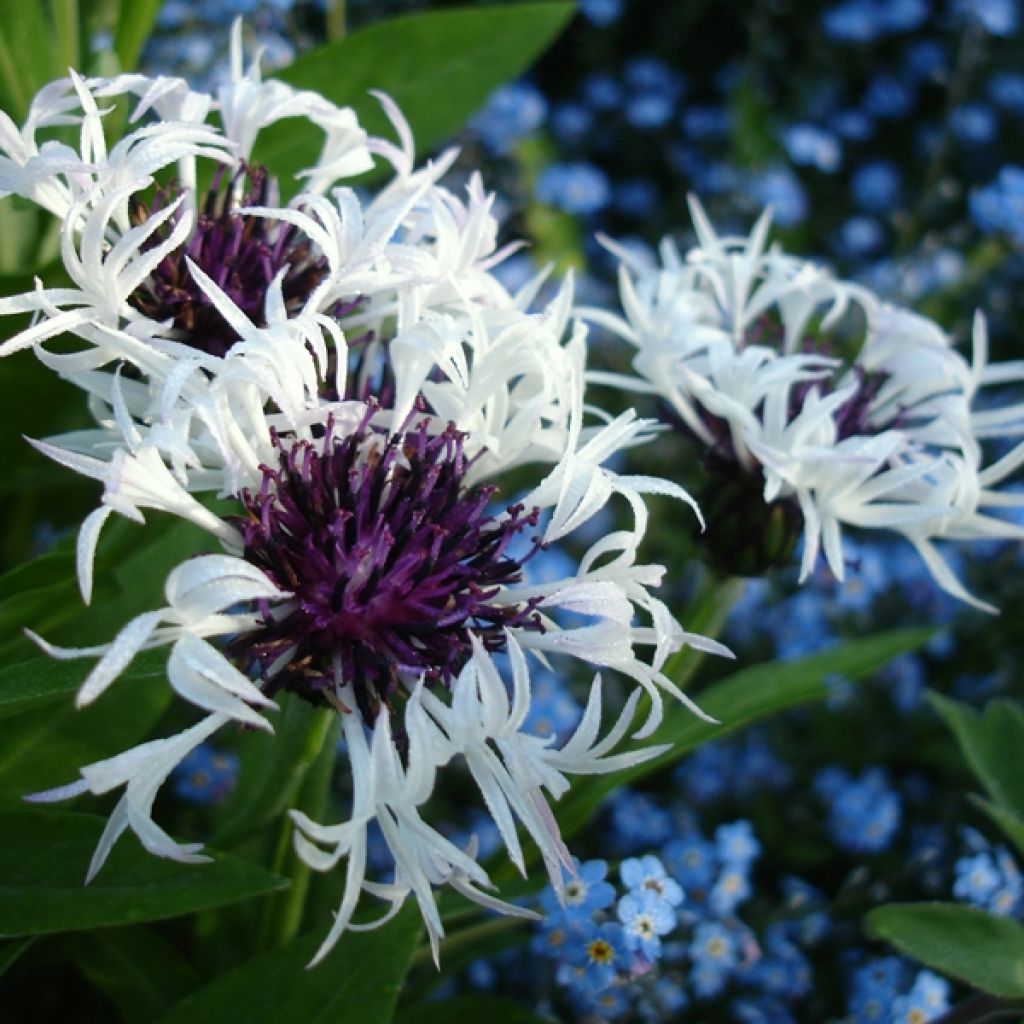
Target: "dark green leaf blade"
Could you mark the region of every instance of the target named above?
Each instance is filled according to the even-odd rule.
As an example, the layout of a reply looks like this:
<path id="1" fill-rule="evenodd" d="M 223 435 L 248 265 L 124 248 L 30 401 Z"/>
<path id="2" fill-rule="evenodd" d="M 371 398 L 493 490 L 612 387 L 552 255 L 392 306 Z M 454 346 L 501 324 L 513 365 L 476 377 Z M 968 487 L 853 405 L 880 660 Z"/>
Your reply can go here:
<path id="1" fill-rule="evenodd" d="M 114 49 L 119 59 L 123 71 L 131 71 L 135 69 L 140 54 L 153 26 L 163 0 L 121 0 L 114 42 Z"/>
<path id="2" fill-rule="evenodd" d="M 565 2 L 529 2 L 422 12 L 379 23 L 304 55 L 276 76 L 294 86 L 317 91 L 335 103 L 354 107 L 362 125 L 372 132 L 392 134 L 379 106 L 367 91 L 375 89 L 388 93 L 401 107 L 412 128 L 419 152 L 426 152 L 458 130 L 496 87 L 522 73 L 550 44 L 572 16 L 575 5 Z M 267 128 L 261 135 L 254 158 L 279 176 L 285 189 L 293 175 L 317 159 L 321 133 L 302 122 L 291 120 Z"/>
<path id="3" fill-rule="evenodd" d="M 22 809 L 24 795 L 69 783 L 78 778 L 80 767 L 123 752 L 148 737 L 171 702 L 173 692 L 164 679 L 153 676 L 136 676 L 129 690 L 121 689 L 118 682 L 94 704 L 79 710 L 70 699 L 47 703 L 0 721 L 0 804 Z"/>
<path id="4" fill-rule="evenodd" d="M 989 816 L 1003 831 L 1020 852 L 1024 855 L 1024 820 L 1014 812 L 998 804 L 979 797 L 972 797 L 972 801 L 989 815 Z"/>
<path id="5" fill-rule="evenodd" d="M 990 701 L 981 712 L 932 692 L 928 698 L 955 736 L 966 761 L 994 802 L 1020 818 L 1024 818 L 1024 712 L 1018 703 L 1003 699 Z"/>
<path id="6" fill-rule="evenodd" d="M 0 977 L 4 974 L 21 956 L 35 940 L 34 937 L 25 937 L 4 942 L 0 948 Z"/>
<path id="7" fill-rule="evenodd" d="M 4 5 L 3 17 L 0 21 L 0 98 L 6 111 L 19 123 L 25 116 L 32 98 L 40 87 L 54 77 L 55 57 L 53 42 L 54 35 L 43 5 L 39 3 L 13 3 Z"/>
<path id="8" fill-rule="evenodd" d="M 1015 998 L 1024 997 L 1024 926 L 1012 920 L 995 916 L 979 908 L 963 904 L 935 903 L 888 904 L 870 911 L 864 920 L 869 936 L 887 941 L 905 954 L 936 970 L 962 980 L 992 995 Z"/>
<path id="9" fill-rule="evenodd" d="M 27 711 L 63 698 L 69 698 L 78 689 L 88 672 L 95 663 L 95 659 L 80 659 L 73 661 L 62 661 L 43 656 L 0 669 L 0 719 Z M 167 655 L 165 650 L 155 650 L 140 654 L 118 680 L 121 686 L 130 687 L 134 681 L 149 678 L 163 678 L 165 674 Z"/>
<path id="10" fill-rule="evenodd" d="M 0 811 L 0 832 L 5 838 L 0 847 L 0 936 L 34 935 L 163 919 L 236 902 L 283 888 L 288 881 L 249 862 L 208 851 L 215 860 L 206 864 L 181 864 L 149 855 L 132 837 L 124 837 L 117 843 L 106 865 L 90 885 L 84 885 L 85 873 L 106 820 L 96 816 L 43 809 Z"/>
<path id="11" fill-rule="evenodd" d="M 277 1024 L 294 1021 L 306 1024 L 334 1024 L 339 1021 L 357 1021 L 361 1024 L 385 1024 L 390 1021 L 420 930 L 420 917 L 414 905 L 408 905 L 388 924 L 367 933 L 346 933 L 323 962 L 313 969 L 304 970 L 324 939 L 322 932 L 301 936 L 286 945 L 253 958 L 177 1004 L 159 1024 L 220 1024 L 225 1021 L 244 1020 L 248 1024 Z"/>
<path id="12" fill-rule="evenodd" d="M 492 1024 L 542 1024 L 542 1019 L 527 1007 L 507 998 L 488 995 L 474 994 L 441 1001 L 427 1002 L 402 1010 L 395 1019 L 395 1024 L 479 1024 L 482 1020 Z"/>
<path id="13" fill-rule="evenodd" d="M 202 983 L 200 976 L 193 966 L 173 944 L 155 929 L 141 925 L 127 928 L 96 929 L 84 943 L 78 935 L 66 938 L 67 954 L 91 984 L 116 1005 L 125 1024 L 146 1024 L 162 1015 Z"/>
<path id="14" fill-rule="evenodd" d="M 634 782 L 676 761 L 692 749 L 709 740 L 721 738 L 775 712 L 826 698 L 828 692 L 826 678 L 837 675 L 853 680 L 869 675 L 898 655 L 922 646 L 932 634 L 932 629 L 909 629 L 884 632 L 844 643 L 817 654 L 788 662 L 770 662 L 743 669 L 695 696 L 700 707 L 720 724 L 708 725 L 681 706 L 668 706 L 663 723 L 645 743 L 671 745 L 670 749 L 658 757 L 610 776 L 602 776 L 575 787 L 572 793 L 555 811 L 564 836 L 569 837 L 584 826 L 606 795 L 616 787 Z"/>
<path id="15" fill-rule="evenodd" d="M 322 745 L 324 735 L 331 724 L 331 715 L 293 695 L 281 694 L 281 712 L 274 717 L 274 734 L 253 730 L 241 735 L 235 747 L 242 766 L 235 790 L 219 816 L 221 822 L 212 839 L 220 847 L 229 848 L 283 815 L 295 802 L 302 784 Z"/>

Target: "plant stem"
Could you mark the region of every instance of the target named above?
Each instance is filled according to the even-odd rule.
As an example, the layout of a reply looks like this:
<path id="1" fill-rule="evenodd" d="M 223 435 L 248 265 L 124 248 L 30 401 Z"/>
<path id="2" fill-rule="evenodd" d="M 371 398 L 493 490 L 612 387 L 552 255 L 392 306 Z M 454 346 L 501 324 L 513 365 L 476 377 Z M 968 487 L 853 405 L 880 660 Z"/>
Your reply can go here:
<path id="1" fill-rule="evenodd" d="M 952 115 L 965 99 L 969 88 L 972 73 L 980 51 L 982 31 L 973 20 L 964 32 L 947 95 L 942 132 L 918 193 L 918 200 L 897 240 L 896 251 L 904 255 L 916 244 L 923 228 L 932 194 L 942 178 L 953 143 Z"/>
<path id="2" fill-rule="evenodd" d="M 935 1019 L 934 1024 L 986 1024 L 993 1021 L 1006 1020 L 1021 1020 L 1024 1015 L 1024 1001 L 1016 1000 L 1003 1000 L 984 993 L 976 993 L 940 1017 Z"/>
<path id="3" fill-rule="evenodd" d="M 346 36 L 346 5 L 345 0 L 329 0 L 326 10 L 326 35 L 328 41 L 338 41 Z"/>
<path id="4" fill-rule="evenodd" d="M 516 917 L 501 917 L 490 919 L 467 928 L 442 941 L 440 948 L 440 956 L 442 963 L 454 956 L 459 948 L 469 945 L 475 945 L 486 939 L 520 927 L 527 923 L 527 919 Z M 433 963 L 432 954 L 429 944 L 424 944 L 417 949 L 410 962 L 410 969 Z"/>
<path id="5" fill-rule="evenodd" d="M 291 884 L 287 891 L 267 898 L 260 927 L 259 950 L 283 946 L 297 935 L 301 926 L 310 882 L 310 869 L 294 852 L 291 841 L 293 826 L 287 815 L 282 823 L 271 864 L 271 870 L 290 876 Z M 329 710 L 319 713 L 310 731 L 306 750 L 314 757 L 299 791 L 296 806 L 314 819 L 320 818 L 327 807 L 336 754 L 337 714 Z"/>

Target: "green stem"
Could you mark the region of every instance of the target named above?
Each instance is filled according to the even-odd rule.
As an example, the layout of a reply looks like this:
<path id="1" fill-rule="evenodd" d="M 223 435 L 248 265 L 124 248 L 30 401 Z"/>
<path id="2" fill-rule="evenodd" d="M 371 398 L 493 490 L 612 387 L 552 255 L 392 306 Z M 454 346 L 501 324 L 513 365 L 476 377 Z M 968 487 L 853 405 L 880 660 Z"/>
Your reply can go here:
<path id="1" fill-rule="evenodd" d="M 283 946 L 298 935 L 302 923 L 310 880 L 310 869 L 295 853 L 292 844 L 293 824 L 287 815 L 283 820 L 270 866 L 274 872 L 290 876 L 291 884 L 287 891 L 267 898 L 260 927 L 258 948 L 262 950 Z M 299 791 L 296 806 L 315 820 L 322 817 L 327 806 L 336 755 L 337 715 L 334 711 L 323 711 L 318 715 L 310 732 L 305 750 L 312 762 Z"/>
<path id="2" fill-rule="evenodd" d="M 522 926 L 526 923 L 526 919 L 519 917 L 501 917 L 487 920 L 479 924 L 467 928 L 442 941 L 440 947 L 440 959 L 443 964 L 457 954 L 461 948 L 477 946 L 484 940 Z M 433 964 L 433 956 L 429 944 L 424 944 L 416 950 L 410 962 L 410 970 L 417 967 Z"/>
<path id="3" fill-rule="evenodd" d="M 973 70 L 980 52 L 982 32 L 977 23 L 972 21 L 964 33 L 958 53 L 956 64 L 947 94 L 942 133 L 937 144 L 918 193 L 918 200 L 897 240 L 896 251 L 901 254 L 907 254 L 917 242 L 925 222 L 932 195 L 943 176 L 953 143 L 952 115 L 966 98 Z"/>
<path id="4" fill-rule="evenodd" d="M 340 40 L 346 36 L 346 7 L 345 0 L 332 0 L 327 4 L 326 17 L 326 30 L 327 40 L 331 42 Z"/>
<path id="5" fill-rule="evenodd" d="M 1021 1020 L 1024 1015 L 1024 1001 L 1016 1000 L 1001 1000 L 987 994 L 977 993 L 935 1020 L 933 1024 L 983 1024 L 987 1022 L 1003 1020 Z"/>
<path id="6" fill-rule="evenodd" d="M 80 17 L 78 0 L 52 0 L 51 4 L 56 36 L 56 66 L 60 73 L 65 74 L 68 68 L 78 68 L 81 63 L 81 46 L 79 29 Z"/>

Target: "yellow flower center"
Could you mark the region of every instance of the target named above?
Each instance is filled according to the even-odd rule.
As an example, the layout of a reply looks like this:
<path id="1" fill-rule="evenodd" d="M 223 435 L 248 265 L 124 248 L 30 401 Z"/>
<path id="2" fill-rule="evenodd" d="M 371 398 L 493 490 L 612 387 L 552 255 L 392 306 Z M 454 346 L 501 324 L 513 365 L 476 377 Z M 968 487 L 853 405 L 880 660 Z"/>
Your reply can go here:
<path id="1" fill-rule="evenodd" d="M 588 953 L 592 961 L 603 964 L 611 963 L 614 958 L 614 953 L 609 943 L 602 939 L 597 939 L 592 941 L 588 945 Z"/>

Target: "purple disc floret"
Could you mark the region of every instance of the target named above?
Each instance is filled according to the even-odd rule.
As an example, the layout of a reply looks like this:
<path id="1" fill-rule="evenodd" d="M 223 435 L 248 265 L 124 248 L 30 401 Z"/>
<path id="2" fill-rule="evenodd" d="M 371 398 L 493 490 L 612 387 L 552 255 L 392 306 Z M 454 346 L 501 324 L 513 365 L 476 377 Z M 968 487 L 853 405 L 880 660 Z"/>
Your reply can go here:
<path id="1" fill-rule="evenodd" d="M 494 487 L 466 488 L 465 477 L 472 461 L 463 450 L 464 435 L 450 425 L 433 435 L 426 420 L 389 438 L 369 428 L 373 408 L 352 434 L 338 438 L 331 421 L 321 442 L 298 442 L 288 447 L 274 437 L 280 455 L 277 468 L 264 467 L 259 493 L 242 492 L 247 515 L 236 522 L 245 540 L 244 557 L 294 597 L 283 604 L 262 607 L 262 625 L 234 639 L 231 652 L 250 670 L 262 677 L 266 693 L 287 689 L 313 702 L 335 704 L 338 691 L 350 684 L 363 719 L 372 724 L 381 701 L 389 703 L 403 681 L 447 685 L 471 657 L 473 636 L 491 653 L 505 647 L 506 629 L 542 629 L 535 599 L 514 603 L 498 599 L 504 588 L 521 581 L 523 561 L 541 545 L 537 540 L 522 559 L 507 550 L 514 536 L 537 523 L 538 512 L 515 504 L 498 517 L 488 513 Z"/>
<path id="2" fill-rule="evenodd" d="M 289 223 L 238 211 L 245 207 L 268 206 L 271 200 L 269 178 L 264 168 L 243 166 L 224 186 L 220 170 L 196 213 L 195 226 L 184 244 L 166 256 L 131 297 L 130 302 L 143 314 L 157 321 L 172 320 L 183 342 L 214 356 L 223 356 L 239 338 L 189 271 L 186 256 L 204 271 L 256 326 L 265 326 L 264 305 L 270 284 L 283 272 L 281 287 L 287 311 L 296 312 L 328 273 L 327 261 L 300 229 Z M 182 213 L 178 212 L 152 236 L 149 245 L 156 246 L 170 234 Z M 143 223 L 153 211 L 137 202 L 131 211 L 134 223 Z M 164 206 L 178 194 L 173 190 L 158 193 L 152 209 Z"/>

